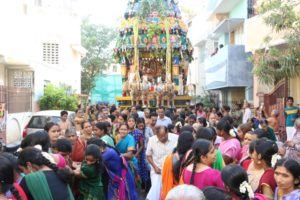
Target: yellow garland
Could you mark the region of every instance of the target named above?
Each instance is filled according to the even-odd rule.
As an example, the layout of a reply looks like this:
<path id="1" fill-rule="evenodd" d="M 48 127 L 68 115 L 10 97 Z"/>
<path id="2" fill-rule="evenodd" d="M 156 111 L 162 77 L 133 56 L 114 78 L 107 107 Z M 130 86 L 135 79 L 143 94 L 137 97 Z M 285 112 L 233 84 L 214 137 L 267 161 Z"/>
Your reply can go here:
<path id="1" fill-rule="evenodd" d="M 138 41 L 139 36 L 138 32 L 139 34 L 138 25 L 138 18 L 135 18 L 134 21 L 133 26 L 134 42 L 134 68 L 136 75 L 136 80 L 139 81 L 140 81 L 139 70 L 139 58 Z"/>
<path id="2" fill-rule="evenodd" d="M 172 65 L 171 48 L 170 36 L 169 29 L 169 24 L 168 20 L 165 20 L 166 37 L 167 42 L 166 53 L 166 80 L 171 79 L 171 69 Z"/>

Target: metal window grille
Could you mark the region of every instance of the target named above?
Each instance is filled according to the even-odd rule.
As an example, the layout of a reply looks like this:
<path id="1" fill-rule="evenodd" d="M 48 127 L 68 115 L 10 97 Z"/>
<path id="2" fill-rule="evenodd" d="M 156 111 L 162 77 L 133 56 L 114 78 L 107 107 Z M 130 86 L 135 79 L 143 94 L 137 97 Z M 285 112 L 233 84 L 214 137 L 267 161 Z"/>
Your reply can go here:
<path id="1" fill-rule="evenodd" d="M 250 18 L 254 16 L 255 16 L 256 12 L 255 14 L 255 8 L 254 7 L 256 3 L 256 0 L 248 0 L 248 9 L 247 7 L 248 13 L 248 18 Z"/>
<path id="2" fill-rule="evenodd" d="M 43 43 L 43 61 L 49 64 L 56 65 L 60 64 L 59 63 L 59 44 L 55 43 Z"/>

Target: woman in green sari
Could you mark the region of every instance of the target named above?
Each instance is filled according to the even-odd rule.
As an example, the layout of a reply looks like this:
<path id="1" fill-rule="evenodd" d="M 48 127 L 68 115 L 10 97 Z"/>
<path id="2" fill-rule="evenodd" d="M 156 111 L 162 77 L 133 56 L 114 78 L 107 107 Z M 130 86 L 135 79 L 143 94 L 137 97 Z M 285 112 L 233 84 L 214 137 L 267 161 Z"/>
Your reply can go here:
<path id="1" fill-rule="evenodd" d="M 93 144 L 91 144 L 87 146 L 85 153 L 85 159 L 82 163 L 80 169 L 74 171 L 76 176 L 80 177 L 79 186 L 79 195 L 78 200 L 104 200 L 105 196 L 103 190 L 103 185 L 101 180 L 102 162 L 101 157 L 101 153 L 98 146 Z"/>
<path id="2" fill-rule="evenodd" d="M 20 185 L 23 189 L 28 199 L 29 200 L 66 200 L 75 200 L 69 186 L 67 183 L 70 181 L 72 174 L 70 170 L 66 169 L 59 169 L 55 164 L 51 163 L 48 159 L 44 157 L 41 151 L 37 149 L 32 147 L 28 147 L 21 151 L 18 158 L 18 164 L 20 169 L 26 174 L 20 183 Z"/>

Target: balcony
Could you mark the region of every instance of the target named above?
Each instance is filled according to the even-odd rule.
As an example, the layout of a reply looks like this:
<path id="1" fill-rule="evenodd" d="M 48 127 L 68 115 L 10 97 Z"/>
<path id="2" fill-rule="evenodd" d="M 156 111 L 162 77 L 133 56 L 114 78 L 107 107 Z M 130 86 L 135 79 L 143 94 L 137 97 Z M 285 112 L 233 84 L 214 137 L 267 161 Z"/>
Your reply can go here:
<path id="1" fill-rule="evenodd" d="M 243 23 L 244 23 L 244 19 L 238 18 L 231 18 L 229 19 L 225 19 L 218 24 L 213 31 L 213 34 L 220 36 L 220 35 L 225 33 L 229 33 L 233 31 L 239 26 Z"/>
<path id="2" fill-rule="evenodd" d="M 240 0 L 209 0 L 209 1 L 208 5 L 207 10 L 209 14 L 209 17 L 215 14 L 220 13 L 229 13 L 235 6 Z"/>
<path id="3" fill-rule="evenodd" d="M 206 81 L 205 86 L 206 90 L 211 90 L 224 88 L 229 87 L 244 87 L 251 86 L 252 82 L 252 74 L 251 76 L 252 64 L 247 60 L 247 56 L 245 52 L 245 45 L 227 45 L 222 48 L 214 55 L 210 57 L 205 60 L 205 69 Z"/>

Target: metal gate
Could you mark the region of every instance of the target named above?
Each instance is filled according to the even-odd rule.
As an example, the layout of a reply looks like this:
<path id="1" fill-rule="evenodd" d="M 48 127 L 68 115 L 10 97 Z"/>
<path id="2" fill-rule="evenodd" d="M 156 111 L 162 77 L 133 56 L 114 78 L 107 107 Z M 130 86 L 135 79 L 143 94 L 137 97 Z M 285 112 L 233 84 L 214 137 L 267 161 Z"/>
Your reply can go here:
<path id="1" fill-rule="evenodd" d="M 1 96 L 4 95 L 0 99 L 4 99 L 7 101 L 5 101 L 9 113 L 26 112 L 31 112 L 32 110 L 33 87 L 33 72 L 31 71 L 27 71 L 16 69 L 9 69 L 8 72 L 8 86 L 2 86 L 2 92 L 0 92 Z"/>
<path id="2" fill-rule="evenodd" d="M 266 108 L 267 113 L 270 114 L 272 110 L 278 110 L 279 112 L 279 131 L 278 136 L 281 141 L 285 141 L 286 140 L 285 121 L 284 113 L 285 101 L 286 96 L 287 98 L 288 92 L 288 82 L 285 80 L 283 80 L 278 83 L 277 84 L 272 92 L 264 96 L 264 101 Z"/>

